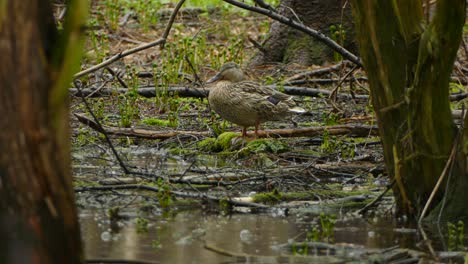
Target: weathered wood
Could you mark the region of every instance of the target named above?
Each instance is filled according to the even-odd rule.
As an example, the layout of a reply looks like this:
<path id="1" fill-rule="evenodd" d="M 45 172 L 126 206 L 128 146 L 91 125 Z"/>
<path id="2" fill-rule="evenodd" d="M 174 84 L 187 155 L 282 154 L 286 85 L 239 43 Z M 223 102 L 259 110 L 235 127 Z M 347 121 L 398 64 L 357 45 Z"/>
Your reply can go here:
<path id="1" fill-rule="evenodd" d="M 168 97 L 176 95 L 182 97 L 206 98 L 209 93 L 209 88 L 170 87 L 168 88 L 143 87 L 137 89 L 136 92 L 141 96 L 148 98 L 152 98 L 156 96 L 156 92 L 160 93 L 166 93 Z M 282 92 L 291 95 L 299 96 L 322 97 L 329 97 L 332 91 L 325 89 L 312 88 L 296 86 L 283 86 L 279 87 L 275 85 L 269 85 L 270 88 L 276 89 L 281 88 Z M 69 90 L 70 95 L 79 97 L 82 95 L 86 97 L 98 97 L 109 96 L 117 94 L 125 94 L 131 91 L 125 88 L 111 88 L 105 87 L 98 89 L 91 89 L 87 88 L 83 89 L 71 88 Z M 337 99 L 356 99 L 369 100 L 369 95 L 354 95 L 343 93 L 337 93 Z M 450 95 L 450 101 L 459 101 L 468 98 L 468 93 L 458 93 Z M 331 79 L 317 79 L 316 82 L 331 82 Z"/>
<path id="2" fill-rule="evenodd" d="M 303 128 L 287 129 L 282 129 L 262 130 L 258 131 L 258 137 L 262 138 L 265 137 L 275 138 L 288 137 L 309 137 L 321 135 L 326 131 L 328 131 L 329 135 L 345 135 L 353 137 L 366 137 L 370 135 L 374 136 L 377 135 L 377 126 L 359 125 L 336 125 L 334 126 L 327 126 Z M 96 131 L 110 135 L 119 136 L 127 136 L 151 139 L 166 139 L 182 135 L 202 136 L 206 137 L 214 135 L 210 132 L 206 131 L 186 131 L 178 130 L 160 131 L 138 128 L 123 128 L 103 126 L 102 128 L 94 121 L 83 115 L 75 114 L 78 120 Z M 247 136 L 254 136 L 254 132 L 249 132 Z"/>

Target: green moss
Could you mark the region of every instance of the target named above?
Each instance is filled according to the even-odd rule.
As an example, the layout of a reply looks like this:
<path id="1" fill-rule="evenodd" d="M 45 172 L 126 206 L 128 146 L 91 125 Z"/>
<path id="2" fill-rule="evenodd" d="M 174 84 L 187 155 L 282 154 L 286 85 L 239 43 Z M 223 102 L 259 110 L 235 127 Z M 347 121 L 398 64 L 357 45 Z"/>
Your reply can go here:
<path id="1" fill-rule="evenodd" d="M 310 56 L 312 57 L 308 58 L 304 58 L 303 61 L 312 61 L 316 63 L 320 64 L 324 62 L 324 58 L 329 57 L 329 53 L 331 53 L 325 45 L 319 41 L 315 41 L 311 36 L 303 35 L 297 36 L 294 32 L 293 36 L 288 37 L 289 41 L 284 56 L 283 62 L 288 63 L 297 60 L 299 54 Z"/>
<path id="2" fill-rule="evenodd" d="M 234 138 L 239 137 L 239 134 L 234 132 L 225 132 L 218 136 L 218 138 L 207 138 L 197 143 L 197 147 L 202 151 L 215 152 L 229 151 L 233 149 L 233 147 L 232 143 Z"/>
<path id="3" fill-rule="evenodd" d="M 186 155 L 194 153 L 192 152 L 194 151 L 190 149 L 180 148 L 171 148 L 167 151 L 171 154 L 176 155 Z"/>
<path id="4" fill-rule="evenodd" d="M 239 134 L 234 132 L 225 132 L 218 136 L 216 143 L 222 150 L 230 150 L 232 147 L 232 139 L 236 137 L 239 137 Z"/>
<path id="5" fill-rule="evenodd" d="M 257 139 L 247 143 L 246 147 L 245 147 L 239 151 L 247 151 L 251 153 L 267 152 L 274 153 L 281 153 L 285 152 L 289 150 L 289 147 L 283 142 L 279 140 L 271 139 Z"/>
<path id="6" fill-rule="evenodd" d="M 264 193 L 260 193 L 253 196 L 253 201 L 258 203 L 258 202 L 267 204 L 271 204 L 279 202 L 284 201 L 282 194 L 277 190 L 276 189 L 271 192 Z"/>
<path id="7" fill-rule="evenodd" d="M 353 191 L 349 192 L 338 190 L 314 190 L 306 192 L 294 192 L 282 193 L 275 191 L 268 193 L 260 193 L 253 196 L 253 201 L 260 203 L 272 203 L 288 201 L 300 201 L 317 200 L 317 197 L 321 197 L 325 199 L 331 198 L 329 199 L 343 198 L 348 196 L 361 195 L 367 193 L 367 191 Z M 344 206 L 344 204 L 355 205 L 360 205 L 365 204 L 370 201 L 366 201 L 364 202 L 347 202 L 341 203 L 337 202 L 340 206 Z"/>
<path id="8" fill-rule="evenodd" d="M 221 150 L 217 148 L 216 139 L 214 138 L 207 138 L 203 140 L 202 140 L 197 143 L 197 148 L 201 150 L 202 151 L 213 152 L 217 152 Z"/>
<path id="9" fill-rule="evenodd" d="M 153 118 L 146 118 L 141 121 L 141 122 L 146 125 L 152 126 L 156 126 L 169 127 L 170 125 L 170 121 L 168 120 Z"/>
<path id="10" fill-rule="evenodd" d="M 73 185 L 75 188 L 80 187 L 84 187 L 99 186 L 99 184 L 97 182 L 93 181 L 85 181 L 77 179 L 74 179 L 73 181 Z"/>

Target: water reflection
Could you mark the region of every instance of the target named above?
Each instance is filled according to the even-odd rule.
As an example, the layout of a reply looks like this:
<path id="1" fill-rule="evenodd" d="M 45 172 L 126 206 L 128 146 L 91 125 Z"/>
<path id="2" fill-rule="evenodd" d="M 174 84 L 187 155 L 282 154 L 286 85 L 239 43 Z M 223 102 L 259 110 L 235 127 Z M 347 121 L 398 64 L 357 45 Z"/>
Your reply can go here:
<path id="1" fill-rule="evenodd" d="M 200 210 L 181 212 L 170 217 L 156 216 L 149 218 L 149 228 L 147 233 L 138 233 L 135 223 L 136 213 L 128 220 L 111 224 L 102 211 L 93 211 L 87 210 L 81 212 L 80 216 L 86 255 L 87 259 L 119 259 L 153 261 L 161 263 L 232 263 L 233 258 L 205 249 L 205 243 L 225 251 L 237 254 L 266 255 L 274 256 L 282 254 L 275 246 L 286 243 L 292 239 L 296 241 L 302 241 L 312 226 L 311 217 L 305 216 L 273 217 L 269 215 L 238 214 L 230 216 L 210 215 L 203 214 Z M 394 224 L 391 219 L 380 219 L 370 222 L 360 219 L 355 219 L 350 221 L 338 221 L 334 230 L 335 243 L 349 243 L 361 245 L 367 248 L 385 248 L 400 244 L 414 244 L 415 234 L 410 232 L 406 233 L 393 232 Z"/>

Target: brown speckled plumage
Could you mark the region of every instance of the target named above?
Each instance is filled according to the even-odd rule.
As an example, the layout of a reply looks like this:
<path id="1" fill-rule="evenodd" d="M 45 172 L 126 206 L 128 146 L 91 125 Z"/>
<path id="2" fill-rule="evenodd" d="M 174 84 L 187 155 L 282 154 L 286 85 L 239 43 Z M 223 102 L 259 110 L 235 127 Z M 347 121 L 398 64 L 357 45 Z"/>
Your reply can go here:
<path id="1" fill-rule="evenodd" d="M 257 132 L 259 124 L 266 121 L 280 120 L 295 112 L 298 113 L 305 112 L 305 110 L 297 106 L 292 97 L 255 82 L 244 80 L 244 76 L 240 68 L 235 63 L 228 63 L 223 66 L 218 74 L 208 81 L 211 82 L 218 81 L 215 87 L 211 88 L 208 98 L 211 108 L 223 118 L 231 122 L 239 125 L 243 127 L 243 136 L 246 136 L 246 128 L 249 126 L 255 126 L 255 132 Z"/>

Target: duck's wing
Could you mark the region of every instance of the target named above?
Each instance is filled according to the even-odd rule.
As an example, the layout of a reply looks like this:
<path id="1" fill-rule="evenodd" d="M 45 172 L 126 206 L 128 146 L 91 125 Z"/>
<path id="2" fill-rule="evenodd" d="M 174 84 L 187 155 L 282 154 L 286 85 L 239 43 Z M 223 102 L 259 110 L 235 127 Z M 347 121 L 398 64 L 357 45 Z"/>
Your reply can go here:
<path id="1" fill-rule="evenodd" d="M 280 92 L 270 87 L 254 82 L 248 81 L 244 81 L 246 82 L 241 82 L 233 84 L 234 88 L 239 90 L 238 93 L 245 93 L 251 96 L 256 97 L 260 97 L 273 104 L 276 105 L 280 102 L 285 101 L 292 101 L 293 97 Z"/>

